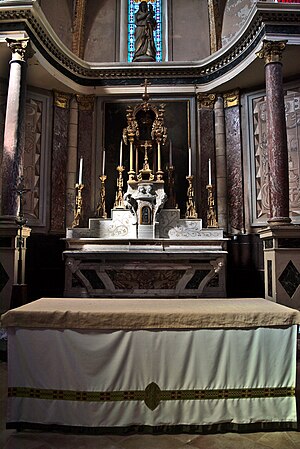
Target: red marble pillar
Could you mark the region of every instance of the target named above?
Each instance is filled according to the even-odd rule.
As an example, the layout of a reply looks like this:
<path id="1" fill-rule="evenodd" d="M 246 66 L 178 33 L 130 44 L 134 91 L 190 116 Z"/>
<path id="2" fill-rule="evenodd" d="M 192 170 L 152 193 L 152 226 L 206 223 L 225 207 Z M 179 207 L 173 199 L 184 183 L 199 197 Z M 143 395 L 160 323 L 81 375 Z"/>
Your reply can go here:
<path id="1" fill-rule="evenodd" d="M 269 169 L 269 187 L 270 209 L 270 217 L 268 220 L 269 225 L 275 225 L 288 224 L 292 221 L 289 217 L 289 188 L 288 165 L 288 153 L 285 115 L 281 57 L 285 46 L 285 42 L 273 41 L 264 41 L 262 49 L 258 54 L 259 58 L 264 58 L 265 62 L 266 95 L 267 115 L 267 138 Z"/>
<path id="2" fill-rule="evenodd" d="M 24 151 L 25 135 L 24 119 L 25 117 L 26 83 L 26 75 L 27 59 L 34 54 L 29 44 L 29 38 L 19 39 L 11 39 L 7 38 L 6 40 L 12 52 L 12 58 L 10 62 L 10 70 L 5 123 L 3 151 L 2 170 L 2 203 L 1 212 L 2 216 L 16 216 L 18 207 L 18 196 L 16 190 L 18 179 L 22 172 L 22 159 Z"/>

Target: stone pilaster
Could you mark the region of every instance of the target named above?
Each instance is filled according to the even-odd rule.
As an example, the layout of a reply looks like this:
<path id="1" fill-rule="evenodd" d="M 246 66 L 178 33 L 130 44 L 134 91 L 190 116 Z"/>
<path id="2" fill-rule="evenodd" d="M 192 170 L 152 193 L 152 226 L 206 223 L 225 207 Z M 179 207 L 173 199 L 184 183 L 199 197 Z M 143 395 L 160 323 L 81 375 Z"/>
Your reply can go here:
<path id="1" fill-rule="evenodd" d="M 216 100 L 214 109 L 215 117 L 215 140 L 216 162 L 216 184 L 217 206 L 217 211 L 218 223 L 220 227 L 227 231 L 227 175 L 226 152 L 225 129 L 225 122 L 224 105 L 222 96 L 218 96 Z"/>
<path id="2" fill-rule="evenodd" d="M 270 217 L 268 222 L 271 226 L 276 225 L 288 224 L 292 221 L 289 217 L 289 190 L 288 167 L 288 153 L 284 102 L 284 98 L 282 74 L 282 53 L 286 46 L 285 42 L 271 41 L 264 41 L 262 49 L 256 55 L 265 60 L 266 99 L 267 115 L 267 138 L 269 169 L 270 174 L 269 183 L 270 209 Z"/>
<path id="3" fill-rule="evenodd" d="M 60 233 L 64 233 L 66 226 L 65 216 L 66 214 L 66 180 L 68 153 L 68 143 L 69 115 L 70 113 L 69 108 L 70 96 L 71 95 L 59 92 L 54 92 L 54 107 L 53 130 L 53 140 L 51 166 L 51 218 L 50 222 L 51 228 L 51 232 Z"/>
<path id="4" fill-rule="evenodd" d="M 214 135 L 214 103 L 216 98 L 216 94 L 204 94 L 200 93 L 197 95 L 198 115 L 198 132 L 199 138 L 198 145 L 200 153 L 199 159 L 200 163 L 199 168 L 199 172 L 201 175 L 197 178 L 200 183 L 197 187 L 197 191 L 200 192 L 200 198 L 197 197 L 197 207 L 199 214 L 203 221 L 203 226 L 206 227 L 207 223 L 208 197 L 208 193 L 206 187 L 208 183 L 208 161 L 211 160 L 212 179 L 212 183 L 215 187 L 216 182 L 215 175 L 215 152 L 214 148 L 215 144 Z"/>
<path id="5" fill-rule="evenodd" d="M 75 97 L 72 97 L 70 104 L 69 132 L 68 139 L 68 147 L 67 170 L 67 188 L 66 193 L 67 197 L 66 214 L 66 227 L 71 227 L 74 217 L 75 198 L 76 194 L 75 189 L 75 185 L 78 180 L 77 154 L 78 140 L 78 105 Z"/>
<path id="6" fill-rule="evenodd" d="M 83 157 L 83 180 L 84 188 L 82 192 L 83 204 L 82 226 L 87 225 L 88 221 L 95 213 L 91 206 L 94 194 L 93 190 L 93 179 L 94 173 L 92 169 L 93 165 L 93 161 L 92 157 L 93 153 L 92 149 L 93 147 L 93 119 L 95 99 L 95 95 L 75 95 L 78 103 L 78 149 L 77 153 L 78 163 L 81 156 Z"/>
<path id="7" fill-rule="evenodd" d="M 244 209 L 243 186 L 242 152 L 241 143 L 240 100 L 239 91 L 234 91 L 223 94 L 224 102 L 226 141 L 227 169 L 228 217 L 228 230 L 232 233 L 240 233 L 244 231 Z"/>
<path id="8" fill-rule="evenodd" d="M 30 46 L 29 38 L 17 39 L 6 38 L 7 43 L 12 52 L 12 58 L 10 62 L 10 69 L 6 113 L 4 136 L 2 170 L 2 215 L 16 217 L 18 208 L 18 201 L 16 189 L 17 181 L 22 172 L 22 162 L 24 150 L 25 136 L 25 129 L 24 125 L 26 92 L 26 77 L 27 59 L 34 54 Z"/>

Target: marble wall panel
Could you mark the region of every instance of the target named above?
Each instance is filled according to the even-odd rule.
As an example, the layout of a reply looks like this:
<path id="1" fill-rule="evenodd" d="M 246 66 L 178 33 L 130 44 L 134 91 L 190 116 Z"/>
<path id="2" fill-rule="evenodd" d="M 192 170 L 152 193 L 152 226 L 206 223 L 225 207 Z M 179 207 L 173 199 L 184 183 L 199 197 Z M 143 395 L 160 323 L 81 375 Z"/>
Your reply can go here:
<path id="1" fill-rule="evenodd" d="M 242 158 L 241 138 L 240 119 L 240 114 L 239 105 L 225 108 L 226 145 L 227 161 L 227 180 L 229 229 L 233 232 L 239 232 L 244 230 L 244 215 L 243 192 Z"/>

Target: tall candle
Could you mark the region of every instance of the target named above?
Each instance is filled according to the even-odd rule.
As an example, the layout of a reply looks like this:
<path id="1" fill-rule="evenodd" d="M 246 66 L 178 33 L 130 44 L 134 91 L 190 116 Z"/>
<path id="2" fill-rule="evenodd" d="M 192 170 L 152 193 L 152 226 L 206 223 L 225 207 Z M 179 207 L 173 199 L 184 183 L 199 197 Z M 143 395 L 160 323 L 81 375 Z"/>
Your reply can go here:
<path id="1" fill-rule="evenodd" d="M 169 166 L 171 167 L 173 166 L 172 155 L 172 142 L 170 139 L 169 146 Z"/>
<path id="2" fill-rule="evenodd" d="M 120 167 L 122 167 L 122 155 L 123 149 L 122 140 L 121 138 L 120 147 L 120 165 L 119 163 Z"/>
<path id="3" fill-rule="evenodd" d="M 79 168 L 79 173 L 78 184 L 81 185 L 82 183 L 83 167 L 83 158 L 81 155 L 80 159 Z"/>
<path id="4" fill-rule="evenodd" d="M 105 173 L 105 148 L 103 148 L 103 152 L 102 165 L 102 175 L 106 174 Z"/>
<path id="5" fill-rule="evenodd" d="M 192 174 L 192 150 L 190 146 L 189 149 L 189 167 L 188 176 L 191 176 Z"/>
<path id="6" fill-rule="evenodd" d="M 211 172 L 211 160 L 209 157 L 208 164 L 208 184 L 211 185 L 212 185 Z"/>

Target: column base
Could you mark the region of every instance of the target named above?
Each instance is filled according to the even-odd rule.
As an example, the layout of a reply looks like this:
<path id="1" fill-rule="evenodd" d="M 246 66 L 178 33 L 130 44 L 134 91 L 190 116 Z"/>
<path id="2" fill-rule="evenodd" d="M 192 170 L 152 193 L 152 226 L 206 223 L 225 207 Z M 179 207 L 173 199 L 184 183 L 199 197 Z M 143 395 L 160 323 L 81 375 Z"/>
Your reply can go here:
<path id="1" fill-rule="evenodd" d="M 269 219 L 268 218 L 267 222 L 269 225 L 270 226 L 278 226 L 289 225 L 291 224 L 291 220 L 290 217 L 273 217 Z"/>

